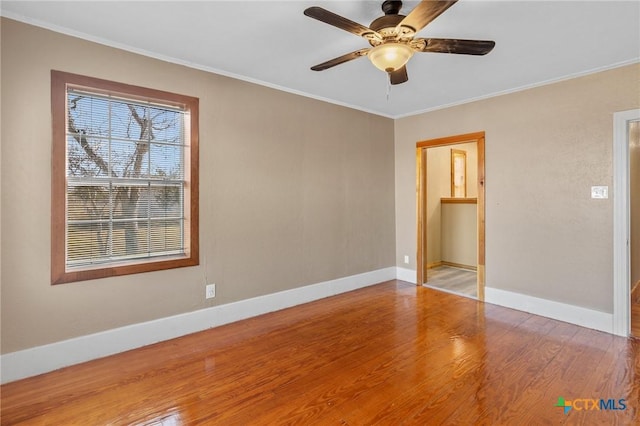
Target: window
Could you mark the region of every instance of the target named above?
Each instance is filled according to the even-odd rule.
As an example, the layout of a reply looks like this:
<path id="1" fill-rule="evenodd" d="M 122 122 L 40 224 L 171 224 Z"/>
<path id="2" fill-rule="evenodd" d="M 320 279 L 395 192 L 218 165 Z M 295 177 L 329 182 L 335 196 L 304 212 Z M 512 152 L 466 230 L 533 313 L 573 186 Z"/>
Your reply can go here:
<path id="1" fill-rule="evenodd" d="M 53 122 L 52 179 L 52 280 L 54 284 L 180 267 L 198 265 L 198 99 L 190 97 L 52 70 L 52 118 Z"/>

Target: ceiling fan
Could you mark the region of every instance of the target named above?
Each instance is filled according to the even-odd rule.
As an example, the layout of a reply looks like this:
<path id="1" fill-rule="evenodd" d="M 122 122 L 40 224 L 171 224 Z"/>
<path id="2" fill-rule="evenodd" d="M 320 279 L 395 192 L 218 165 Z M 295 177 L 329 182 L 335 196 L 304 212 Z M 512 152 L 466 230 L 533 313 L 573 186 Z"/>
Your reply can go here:
<path id="1" fill-rule="evenodd" d="M 382 10 L 385 15 L 376 19 L 367 27 L 317 6 L 308 8 L 304 11 L 305 15 L 367 39 L 371 47 L 360 49 L 311 67 L 315 71 L 321 71 L 363 56 L 368 56 L 374 66 L 388 73 L 391 85 L 401 84 L 408 80 L 406 64 L 415 52 L 430 52 L 475 55 L 484 55 L 490 52 L 495 45 L 495 41 L 431 38 L 415 38 L 416 34 L 450 7 L 458 0 L 423 0 L 406 16 L 398 14 L 402 6 L 402 1 L 394 0 L 385 0 L 382 4 Z"/>

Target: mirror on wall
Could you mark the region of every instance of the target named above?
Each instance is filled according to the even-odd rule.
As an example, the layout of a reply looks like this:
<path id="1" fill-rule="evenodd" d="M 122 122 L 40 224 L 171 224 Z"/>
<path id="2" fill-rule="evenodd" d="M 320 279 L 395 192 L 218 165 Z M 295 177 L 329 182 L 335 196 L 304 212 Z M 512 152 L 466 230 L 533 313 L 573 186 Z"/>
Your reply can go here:
<path id="1" fill-rule="evenodd" d="M 451 198 L 465 198 L 467 195 L 466 162 L 466 150 L 451 149 Z"/>

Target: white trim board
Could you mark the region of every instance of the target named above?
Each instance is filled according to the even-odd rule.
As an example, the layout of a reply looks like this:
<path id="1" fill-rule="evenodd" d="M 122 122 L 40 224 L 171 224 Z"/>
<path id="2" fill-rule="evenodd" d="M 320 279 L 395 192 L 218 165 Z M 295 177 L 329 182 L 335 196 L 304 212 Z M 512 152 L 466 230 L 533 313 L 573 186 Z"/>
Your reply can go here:
<path id="1" fill-rule="evenodd" d="M 256 316 L 391 280 L 396 278 L 398 272 L 394 266 L 373 271 L 235 302 L 177 315 L 109 330 L 6 354 L 0 356 L 1 384 L 55 370 L 61 368 L 133 349 Z"/>
<path id="2" fill-rule="evenodd" d="M 397 270 L 396 275 L 396 279 L 414 284 L 418 283 L 417 282 L 417 272 L 416 270 L 412 270 L 400 267 L 397 267 L 396 270 Z"/>
<path id="3" fill-rule="evenodd" d="M 527 295 L 494 288 L 489 287 L 485 287 L 485 302 L 526 312 L 545 317 L 550 318 L 609 333 L 613 333 L 613 314 L 603 312 Z"/>
<path id="4" fill-rule="evenodd" d="M 398 267 L 389 267 L 374 271 L 337 279 L 200 310 L 118 328 L 6 354 L 0 356 L 1 384 L 48 372 L 68 366 L 107 356 L 226 324 L 365 287 L 393 279 L 416 283 L 416 271 Z M 612 333 L 613 315 L 575 306 L 493 288 L 485 287 L 485 302 L 535 314 L 606 332 Z"/>
<path id="5" fill-rule="evenodd" d="M 545 317 L 562 321 L 580 326 L 597 330 L 613 334 L 614 330 L 613 325 L 614 314 L 602 312 L 581 307 L 522 294 L 485 286 L 485 303 L 489 303 Z M 397 270 L 397 279 L 416 284 L 416 271 L 398 267 Z M 442 289 L 434 288 L 439 291 L 443 291 Z M 432 288 L 427 285 L 425 287 Z"/>

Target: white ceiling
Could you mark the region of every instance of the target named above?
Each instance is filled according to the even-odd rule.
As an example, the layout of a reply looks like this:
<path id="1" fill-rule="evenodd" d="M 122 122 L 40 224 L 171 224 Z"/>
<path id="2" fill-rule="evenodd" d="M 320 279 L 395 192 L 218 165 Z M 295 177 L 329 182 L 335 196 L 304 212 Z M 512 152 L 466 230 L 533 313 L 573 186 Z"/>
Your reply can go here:
<path id="1" fill-rule="evenodd" d="M 421 31 L 419 37 L 487 39 L 496 41 L 496 48 L 486 56 L 475 56 L 427 53 L 416 53 L 407 66 L 409 82 L 389 88 L 386 74 L 376 69 L 367 58 L 361 58 L 321 72 L 310 71 L 311 66 L 369 45 L 364 39 L 304 16 L 302 11 L 309 6 L 318 5 L 366 26 L 382 14 L 380 1 L 264 1 L 103 1 L 27 1 L 2 1 L 0 5 L 3 16 L 128 50 L 386 116 L 395 118 L 521 89 L 613 67 L 640 61 L 640 1 L 503 1 L 461 0 Z M 418 2 L 406 1 L 401 12 L 406 15 Z"/>

